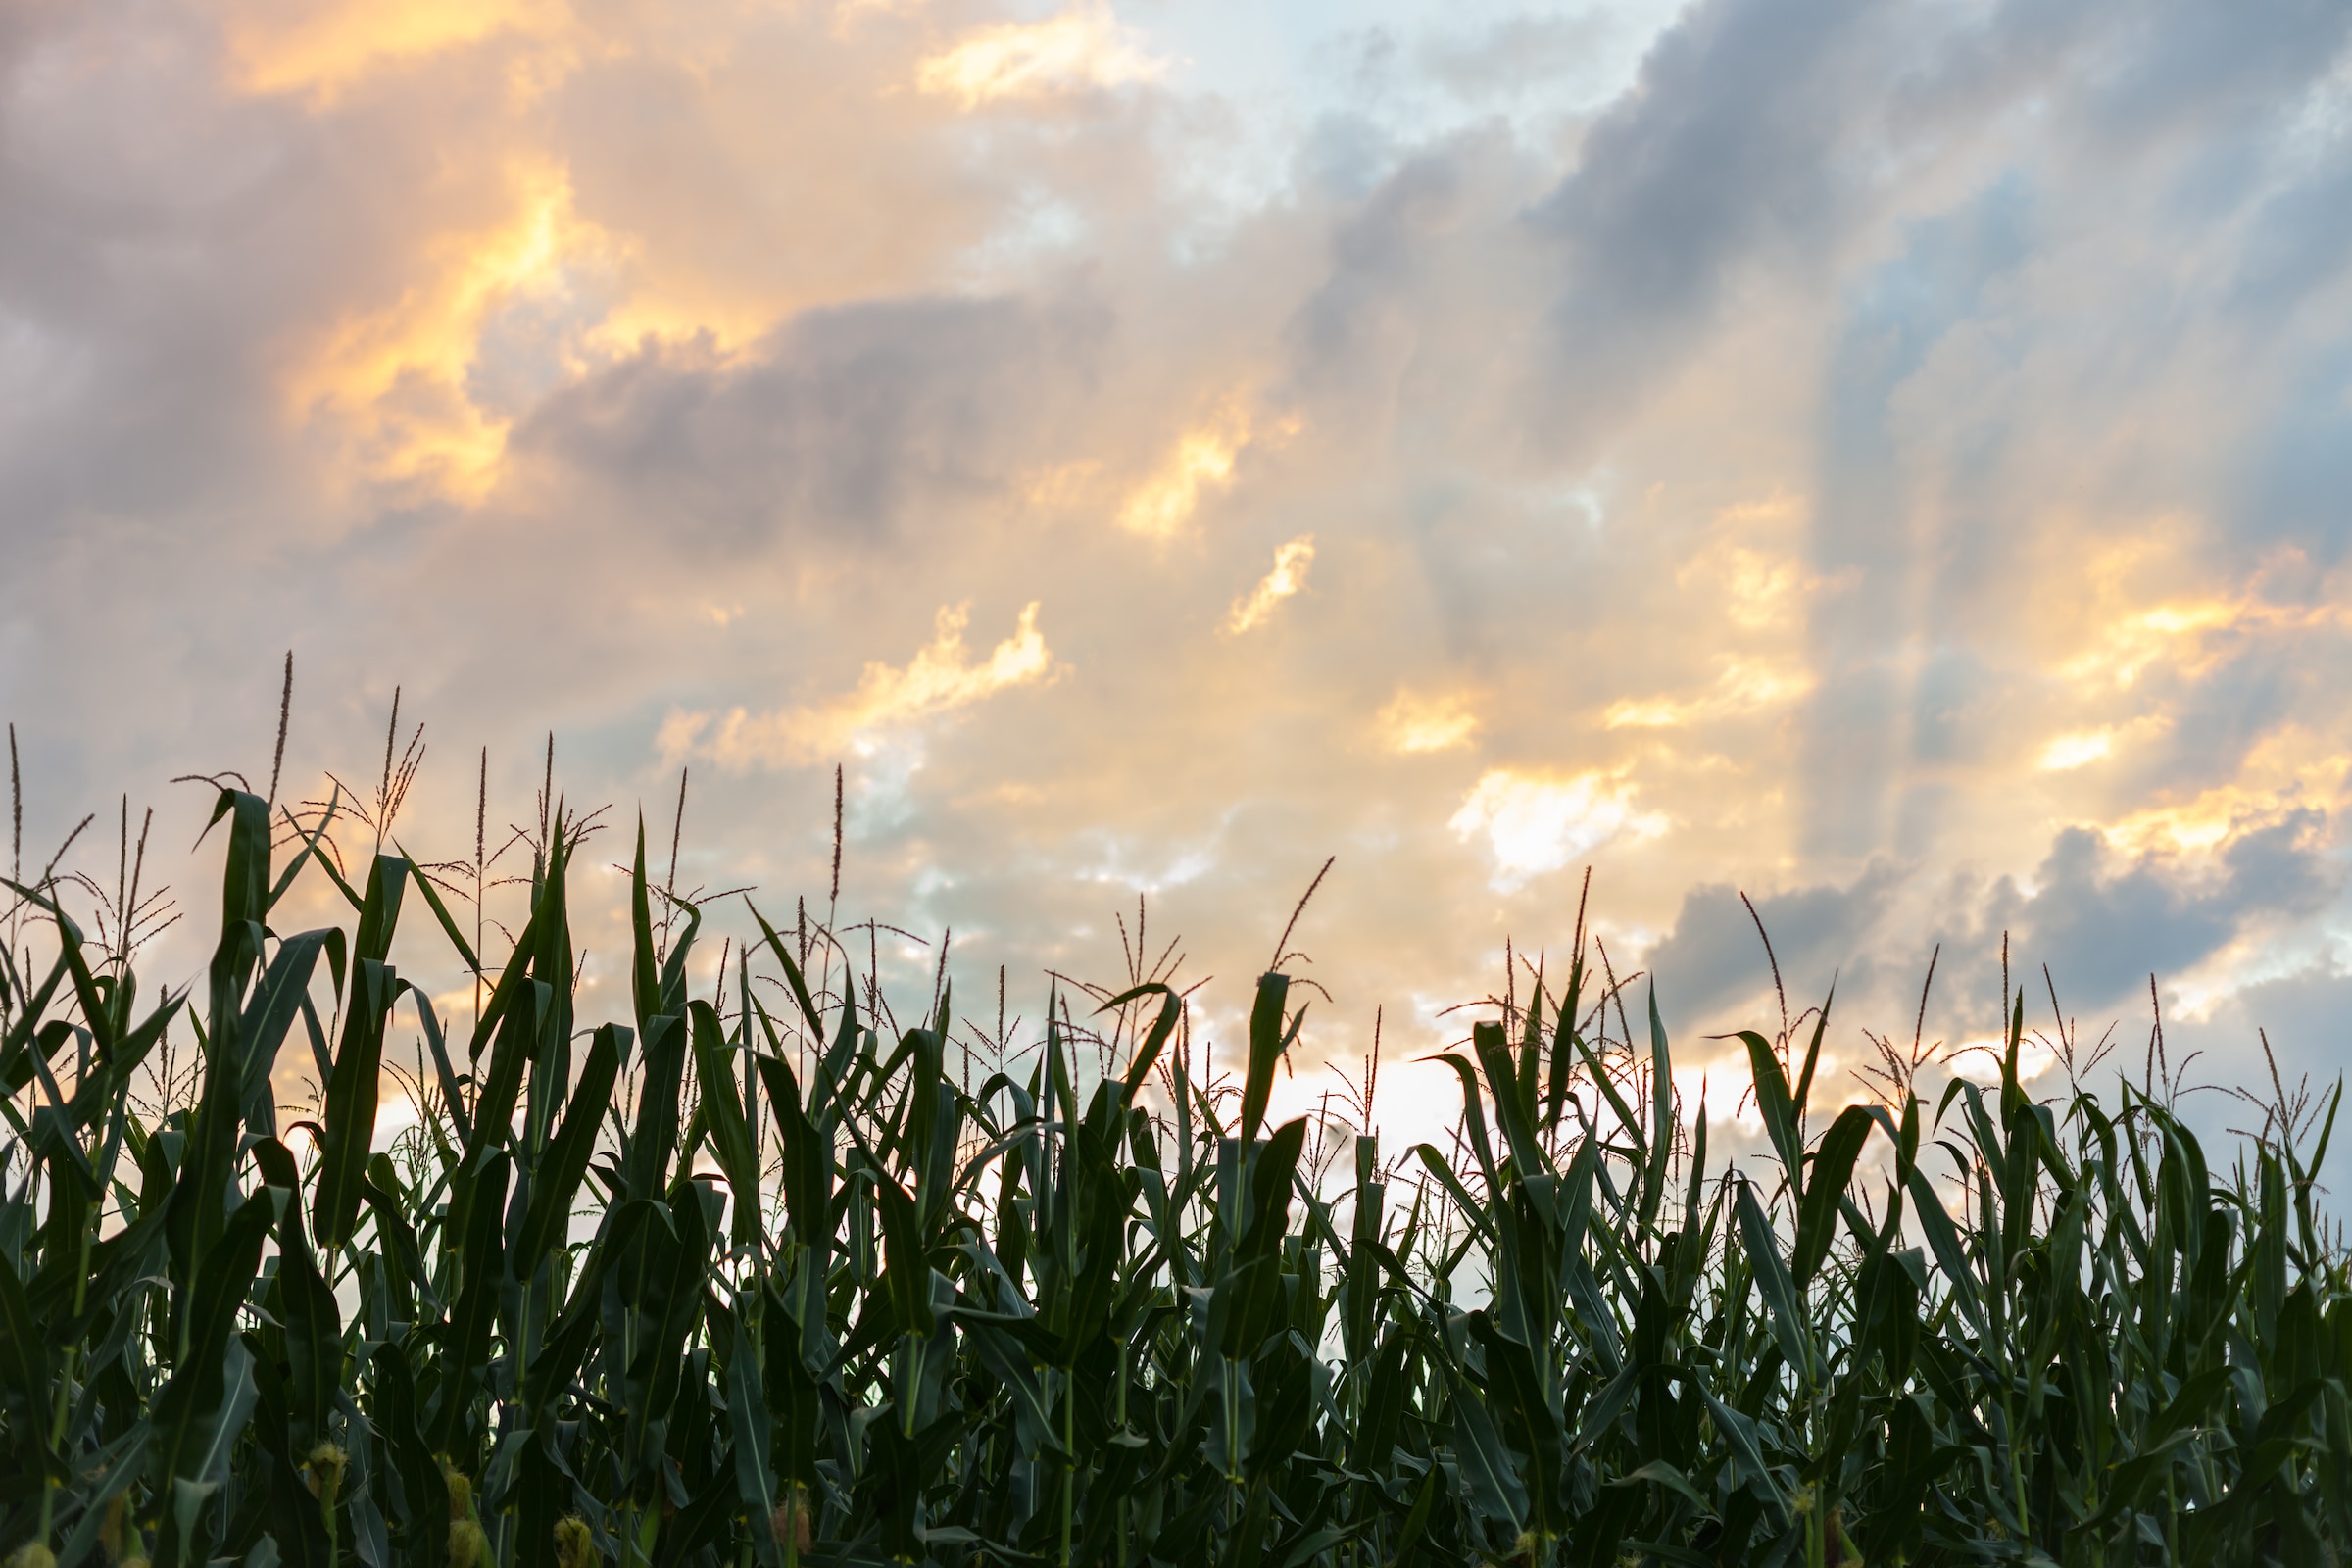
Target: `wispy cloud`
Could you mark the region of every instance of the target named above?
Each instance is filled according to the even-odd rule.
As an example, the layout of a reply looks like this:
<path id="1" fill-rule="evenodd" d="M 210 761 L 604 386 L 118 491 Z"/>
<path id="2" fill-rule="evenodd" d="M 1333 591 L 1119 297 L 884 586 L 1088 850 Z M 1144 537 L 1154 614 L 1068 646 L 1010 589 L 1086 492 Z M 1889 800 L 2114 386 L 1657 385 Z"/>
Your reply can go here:
<path id="1" fill-rule="evenodd" d="M 1469 744 L 1483 724 L 1467 698 L 1459 694 L 1424 694 L 1402 689 L 1374 715 L 1375 732 L 1385 748 L 1404 755 L 1446 752 Z"/>
<path id="2" fill-rule="evenodd" d="M 972 660 L 962 638 L 969 619 L 968 605 L 940 609 L 934 639 L 904 667 L 869 662 L 856 690 L 834 701 L 754 713 L 740 707 L 719 714 L 680 710 L 662 723 L 657 744 L 667 760 L 702 756 L 730 768 L 794 766 L 837 758 L 849 750 L 867 749 L 880 736 L 980 702 L 1006 689 L 1045 682 L 1054 675 L 1054 658 L 1037 624 L 1040 606 L 1035 601 L 1023 608 L 1012 635 L 999 642 L 984 660 Z"/>
<path id="3" fill-rule="evenodd" d="M 1252 445 L 1279 446 L 1298 434 L 1300 426 L 1296 416 L 1265 419 L 1252 416 L 1246 397 L 1238 393 L 1223 400 L 1207 419 L 1184 433 L 1161 463 L 1128 493 L 1119 510 L 1119 520 L 1129 531 L 1162 540 L 1183 532 L 1192 521 L 1204 494 L 1226 488 L 1233 482 L 1240 455 Z"/>
<path id="4" fill-rule="evenodd" d="M 1661 696 L 1620 699 L 1609 705 L 1601 719 L 1606 728 L 1674 728 L 1709 719 L 1790 704 L 1811 690 L 1811 677 L 1801 668 L 1735 658 L 1726 658 L 1721 673 L 1703 692 L 1685 698 Z"/>
<path id="5" fill-rule="evenodd" d="M 1036 23 L 1006 23 L 977 30 L 947 50 L 920 61 L 915 76 L 921 92 L 953 98 L 967 111 L 998 100 L 1030 98 L 1155 81 L 1164 74 L 1170 62 L 1150 52 L 1141 36 L 1120 24 L 1107 2 L 1094 0 Z"/>
<path id="6" fill-rule="evenodd" d="M 302 92 L 329 96 L 354 84 L 370 72 L 397 67 L 512 32 L 544 38 L 560 36 L 571 20 L 565 0 L 400 0 L 386 5 L 359 0 L 230 0 L 220 8 L 238 84 L 256 93 Z"/>
<path id="7" fill-rule="evenodd" d="M 1316 553 L 1312 534 L 1292 539 L 1277 547 L 1272 567 L 1248 597 L 1236 601 L 1226 618 L 1225 629 L 1232 635 L 1243 635 L 1265 623 L 1283 602 L 1301 591 Z"/>

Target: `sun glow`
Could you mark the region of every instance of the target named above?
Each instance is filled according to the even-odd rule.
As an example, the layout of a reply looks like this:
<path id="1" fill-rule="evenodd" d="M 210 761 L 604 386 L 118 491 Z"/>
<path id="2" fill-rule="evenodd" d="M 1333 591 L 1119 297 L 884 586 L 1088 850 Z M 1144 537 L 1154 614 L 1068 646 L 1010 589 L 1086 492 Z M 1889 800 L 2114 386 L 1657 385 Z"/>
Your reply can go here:
<path id="1" fill-rule="evenodd" d="M 2113 752 L 2115 735 L 2112 728 L 2103 727 L 2095 730 L 2070 732 L 2053 738 L 2043 748 L 2036 766 L 2043 771 L 2064 771 L 2076 769 L 2108 757 Z"/>
<path id="2" fill-rule="evenodd" d="M 1592 771 L 1562 777 L 1498 767 L 1484 774 L 1447 825 L 1465 842 L 1484 835 L 1494 862 L 1493 887 L 1509 892 L 1537 876 L 1560 869 L 1603 844 L 1619 838 L 1649 839 L 1665 833 L 1668 823 L 1662 814 L 1638 810 L 1633 788 L 1617 775 Z"/>

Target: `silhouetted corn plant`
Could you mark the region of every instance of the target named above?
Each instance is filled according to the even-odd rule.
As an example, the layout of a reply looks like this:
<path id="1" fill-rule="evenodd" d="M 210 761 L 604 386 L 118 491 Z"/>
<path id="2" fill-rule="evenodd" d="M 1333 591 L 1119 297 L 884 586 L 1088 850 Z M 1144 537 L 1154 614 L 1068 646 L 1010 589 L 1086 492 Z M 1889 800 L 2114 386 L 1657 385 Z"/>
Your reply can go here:
<path id="1" fill-rule="evenodd" d="M 1624 990 L 1574 959 L 1567 982 L 1472 1028 L 1456 1151 L 1422 1145 L 1392 1166 L 1364 1134 L 1328 1181 L 1305 1120 L 1266 1127 L 1276 1069 L 1304 1021 L 1282 972 L 1258 980 L 1238 1102 L 1195 1073 L 1181 996 L 1159 975 L 1087 1000 L 1099 1029 L 1054 996 L 1034 1066 L 972 1086 L 952 1073 L 945 967 L 919 1026 L 898 1031 L 870 980 L 810 987 L 806 922 L 731 955 L 732 1011 L 687 983 L 702 910 L 681 900 L 657 923 L 640 829 L 632 873 L 631 1018 L 580 1023 L 566 891 L 580 825 L 551 810 L 513 951 L 488 965 L 427 873 L 390 852 L 348 880 L 312 825 L 275 859 L 265 801 L 226 790 L 222 926 L 202 993 L 140 1001 L 127 944 L 89 944 L 51 880 L 13 886 L 55 951 L 5 960 L 6 1191 L 0 1194 L 0 1527 L 20 1568 L 123 1563 L 387 1568 L 777 1568 L 862 1563 L 1368 1568 L 1385 1564 L 2328 1563 L 2352 1541 L 2352 1287 L 2313 1214 L 2313 1151 L 2273 1122 L 2225 1180 L 2159 1094 L 2037 1103 L 2019 1082 L 2023 1000 L 2010 1011 L 2000 1083 L 1808 1116 L 1828 1007 L 1801 1042 L 1743 1035 L 1774 1164 L 1769 1180 L 1710 1165 L 1706 1115 L 1683 1116 L 1653 1001 L 1642 1049 L 1602 1027 Z M 477 1022 L 458 1040 L 389 960 L 396 926 L 417 904 L 484 992 Z M 377 1151 L 386 1039 L 405 1001 L 429 1055 L 420 1125 Z M 176 1025 L 202 1056 L 191 1103 L 140 1111 L 131 1079 Z M 278 934 L 270 915 L 308 865 L 349 902 L 350 926 Z M 290 1148 L 270 1086 L 285 1050 L 316 1067 L 322 1108 Z"/>

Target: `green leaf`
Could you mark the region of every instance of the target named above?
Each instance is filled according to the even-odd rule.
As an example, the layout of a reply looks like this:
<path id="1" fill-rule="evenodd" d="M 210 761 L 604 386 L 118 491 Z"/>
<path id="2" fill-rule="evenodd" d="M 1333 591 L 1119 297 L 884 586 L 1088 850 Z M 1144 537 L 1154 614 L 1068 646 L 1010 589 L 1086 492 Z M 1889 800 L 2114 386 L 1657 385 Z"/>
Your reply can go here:
<path id="1" fill-rule="evenodd" d="M 1668 1039 L 1659 1014 L 1654 981 L 1648 989 L 1648 1019 L 1651 1047 L 1652 1129 L 1639 1204 L 1640 1219 L 1645 1226 L 1655 1218 L 1663 1199 L 1673 1152 L 1675 1125 L 1675 1094 Z"/>
<path id="2" fill-rule="evenodd" d="M 1119 1102 L 1122 1108 L 1132 1105 L 1179 1022 L 1184 1001 L 1174 989 L 1161 982 L 1148 982 L 1116 995 L 1097 1009 L 1098 1013 L 1115 1009 L 1147 995 L 1156 994 L 1162 997 L 1162 1004 L 1152 1025 L 1138 1049 L 1122 1080 Z"/>
<path id="3" fill-rule="evenodd" d="M 290 1191 L 277 1226 L 279 1252 L 277 1277 L 285 1311 L 285 1335 L 294 1450 L 302 1455 L 328 1439 L 328 1417 L 342 1384 L 343 1343 L 340 1315 L 334 1296 L 320 1273 L 303 1232 L 298 1195 Z"/>
<path id="4" fill-rule="evenodd" d="M 504 1265 L 504 1208 L 513 1164 L 505 1152 L 489 1153 L 479 1175 L 459 1256 L 460 1286 L 447 1330 L 447 1344 L 431 1420 L 435 1448 L 442 1452 L 461 1452 L 473 1398 L 483 1377 Z"/>
<path id="5" fill-rule="evenodd" d="M 1849 1105 L 1837 1118 L 1812 1159 L 1799 1215 L 1791 1273 L 1797 1286 L 1807 1285 L 1827 1255 L 1834 1241 L 1839 1200 L 1843 1197 L 1860 1151 L 1868 1137 L 1874 1121 L 1869 1108 Z"/>
<path id="6" fill-rule="evenodd" d="M 1287 975 L 1271 971 L 1258 979 L 1250 1024 L 1250 1050 L 1239 1135 L 1245 1144 L 1256 1138 L 1269 1104 L 1274 1072 L 1291 1039 L 1285 1032 L 1285 1011 L 1290 981 Z"/>
<path id="7" fill-rule="evenodd" d="M 534 1173 L 529 1204 L 514 1245 L 517 1276 L 529 1278 L 543 1256 L 564 1241 L 566 1228 L 609 1106 L 618 1071 L 621 1030 L 608 1023 L 597 1029 L 563 1121 Z"/>
<path id="8" fill-rule="evenodd" d="M 1690 1501 L 1703 1514 L 1713 1513 L 1712 1504 L 1697 1492 L 1681 1470 L 1669 1462 L 1661 1459 L 1650 1461 L 1607 1483 L 1613 1487 L 1629 1487 L 1646 1484 L 1655 1484 Z"/>
<path id="9" fill-rule="evenodd" d="M 1755 1031 L 1740 1031 L 1739 1037 L 1747 1047 L 1758 1110 L 1793 1192 L 1802 1192 L 1802 1149 L 1798 1134 L 1796 1112 L 1782 1066 L 1771 1043 Z"/>
<path id="10" fill-rule="evenodd" d="M 696 1058 L 701 1109 L 710 1128 L 714 1152 L 729 1186 L 732 1202 L 731 1232 L 735 1246 L 753 1246 L 759 1241 L 760 1209 L 759 1158 L 753 1145 L 744 1098 L 739 1091 L 734 1054 L 727 1043 L 718 1016 L 710 1004 L 698 1001 L 689 1004 L 692 1044 Z"/>
<path id="11" fill-rule="evenodd" d="M 1527 1529 L 1527 1495 L 1520 1479 L 1491 1416 L 1468 1380 L 1457 1376 L 1451 1390 L 1454 1452 L 1473 1510 L 1484 1517 L 1501 1522 L 1513 1538 Z"/>
<path id="12" fill-rule="evenodd" d="M 1736 1204 L 1744 1245 L 1758 1290 L 1764 1300 L 1772 1331 L 1788 1363 L 1809 1380 L 1813 1363 L 1810 1337 L 1793 1279 L 1779 1250 L 1777 1236 L 1756 1199 L 1752 1185 L 1742 1179 L 1737 1182 Z"/>
<path id="13" fill-rule="evenodd" d="M 383 1044 L 391 1009 L 405 986 L 388 964 L 363 956 L 355 963 L 343 1036 L 325 1094 L 321 1160 L 314 1201 L 314 1222 L 319 1246 L 333 1250 L 349 1240 L 355 1229 L 366 1164 L 373 1144 L 381 1077 Z"/>

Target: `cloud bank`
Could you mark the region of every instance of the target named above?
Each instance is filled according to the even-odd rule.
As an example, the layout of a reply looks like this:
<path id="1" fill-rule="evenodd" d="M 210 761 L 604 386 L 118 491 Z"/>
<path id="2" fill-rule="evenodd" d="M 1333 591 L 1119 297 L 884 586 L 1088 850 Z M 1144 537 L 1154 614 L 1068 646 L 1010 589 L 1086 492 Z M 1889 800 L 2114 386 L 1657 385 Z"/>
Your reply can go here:
<path id="1" fill-rule="evenodd" d="M 827 884 L 835 764 L 849 790 L 844 902 L 910 931 L 955 930 L 957 964 L 1111 973 L 1139 892 L 1227 1022 L 1313 869 L 1339 859 L 1304 927 L 1334 1059 L 1360 1055 L 1377 1004 L 1416 1054 L 1450 1038 L 1436 1009 L 1501 985 L 1501 951 L 1565 943 L 1588 862 L 1601 933 L 1687 1037 L 1766 1015 L 1773 978 L 1739 894 L 1755 903 L 1791 992 L 1879 1030 L 1910 1022 L 1930 953 L 1942 952 L 1926 1028 L 1956 1042 L 1996 1028 L 2001 940 L 2083 1017 L 2145 1033 L 2147 975 L 2220 1076 L 2250 1071 L 2255 1031 L 2324 1068 L 2344 984 L 2352 430 L 2352 15 L 2342 7 L 1716 0 L 1553 16 L 1486 7 L 1297 12 L 1290 79 L 1234 75 L 1203 20 L 1100 3 L 1017 13 L 983 4 L 315 6 L 33 0 L 0 18 L 1 704 L 25 748 L 27 853 L 120 792 L 197 821 L 172 775 L 267 760 L 281 652 L 297 653 L 293 771 L 368 770 L 395 684 L 434 745 L 404 833 L 467 842 L 484 765 L 492 818 L 529 815 L 549 726 L 566 798 L 665 814 L 689 766 L 681 878 L 791 897 Z"/>

